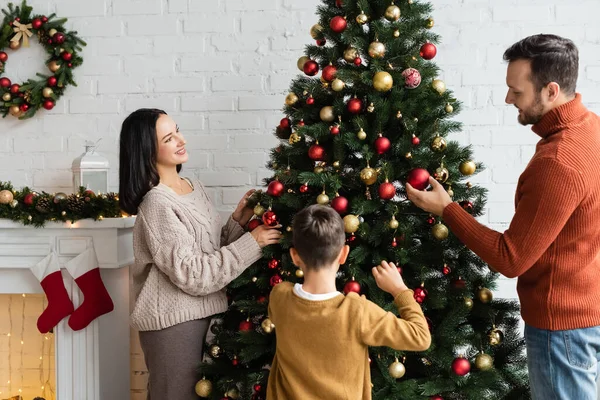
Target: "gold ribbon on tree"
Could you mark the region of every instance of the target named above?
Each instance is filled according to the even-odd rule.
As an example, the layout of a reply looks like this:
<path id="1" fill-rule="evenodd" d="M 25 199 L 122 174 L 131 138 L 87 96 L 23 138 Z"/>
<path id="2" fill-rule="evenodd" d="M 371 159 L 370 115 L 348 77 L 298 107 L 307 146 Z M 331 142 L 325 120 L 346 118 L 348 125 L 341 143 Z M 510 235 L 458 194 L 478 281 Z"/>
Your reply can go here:
<path id="1" fill-rule="evenodd" d="M 17 44 L 22 37 L 23 39 L 23 47 L 29 47 L 29 39 L 33 34 L 29 29 L 33 28 L 31 23 L 25 25 L 15 20 L 13 23 L 14 29 L 15 34 L 11 40 L 11 42 L 17 42 Z"/>

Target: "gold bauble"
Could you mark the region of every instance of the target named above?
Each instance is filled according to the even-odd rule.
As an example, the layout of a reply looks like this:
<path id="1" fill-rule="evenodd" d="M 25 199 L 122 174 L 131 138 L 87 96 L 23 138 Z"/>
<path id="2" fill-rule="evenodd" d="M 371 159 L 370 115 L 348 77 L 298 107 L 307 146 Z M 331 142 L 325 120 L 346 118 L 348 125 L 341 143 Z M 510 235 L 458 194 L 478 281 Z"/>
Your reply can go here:
<path id="1" fill-rule="evenodd" d="M 432 81 L 432 86 L 440 95 L 444 93 L 446 90 L 446 86 L 444 82 L 440 79 L 436 79 Z"/>
<path id="2" fill-rule="evenodd" d="M 370 185 L 374 184 L 377 180 L 378 176 L 378 172 L 374 169 L 369 167 L 365 167 L 367 168 L 362 169 L 360 173 L 360 178 L 366 185 Z"/>
<path id="3" fill-rule="evenodd" d="M 447 146 L 447 142 L 444 138 L 440 136 L 436 136 L 432 141 L 431 145 L 431 149 L 434 151 L 438 152 L 442 152 L 446 150 Z"/>
<path id="4" fill-rule="evenodd" d="M 445 111 L 448 113 L 452 113 L 454 110 L 453 106 L 449 103 L 447 103 L 447 105 L 445 107 Z"/>
<path id="5" fill-rule="evenodd" d="M 303 71 L 304 64 L 311 59 L 307 56 L 303 56 L 299 58 L 297 62 L 297 66 L 300 71 Z"/>
<path id="6" fill-rule="evenodd" d="M 13 193 L 9 190 L 4 190 L 0 191 L 0 204 L 8 204 L 12 202 L 14 198 Z"/>
<path id="7" fill-rule="evenodd" d="M 360 223 L 358 217 L 352 214 L 348 214 L 343 218 L 344 224 L 344 228 L 346 233 L 354 233 L 358 230 Z"/>
<path id="8" fill-rule="evenodd" d="M 323 173 L 324 172 L 324 168 L 321 166 L 316 166 L 314 169 L 314 173 L 319 174 Z"/>
<path id="9" fill-rule="evenodd" d="M 476 356 L 475 363 L 476 368 L 483 371 L 486 371 L 492 368 L 494 362 L 493 358 L 489 355 L 482 352 Z"/>
<path id="10" fill-rule="evenodd" d="M 412 159 L 412 154 L 411 152 L 407 152 L 405 155 L 405 158 L 408 159 Z"/>
<path id="11" fill-rule="evenodd" d="M 373 86 L 377 91 L 382 92 L 386 92 L 390 90 L 393 86 L 393 79 L 391 75 L 387 72 L 383 71 L 379 71 L 374 75 L 373 80 Z"/>
<path id="12" fill-rule="evenodd" d="M 299 278 L 303 278 L 304 276 L 304 271 L 303 273 L 302 269 L 298 268 L 295 272 L 296 277 Z"/>
<path id="13" fill-rule="evenodd" d="M 333 165 L 334 168 L 339 168 L 340 166 L 340 162 L 338 161 L 334 161 L 332 165 Z"/>
<path id="14" fill-rule="evenodd" d="M 361 128 L 357 134 L 358 139 L 361 140 L 365 140 L 367 137 L 367 135 L 365 131 Z"/>
<path id="15" fill-rule="evenodd" d="M 397 229 L 399 227 L 399 223 L 398 220 L 396 220 L 395 216 L 392 216 L 392 218 L 389 222 L 388 225 L 390 229 Z"/>
<path id="16" fill-rule="evenodd" d="M 53 72 L 55 72 L 59 70 L 60 69 L 60 65 L 54 60 L 52 60 L 48 65 L 49 70 Z"/>
<path id="17" fill-rule="evenodd" d="M 361 25 L 367 23 L 368 21 L 368 17 L 362 10 L 361 12 L 355 19 L 357 23 Z"/>
<path id="18" fill-rule="evenodd" d="M 401 378 L 405 375 L 406 371 L 405 366 L 400 362 L 399 362 L 397 358 L 393 363 L 389 365 L 388 370 L 390 376 L 396 379 L 400 379 Z"/>
<path id="19" fill-rule="evenodd" d="M 203 378 L 196 383 L 195 387 L 195 391 L 197 395 L 204 398 L 208 398 L 211 395 L 212 391 L 212 383 L 208 380 Z"/>
<path id="20" fill-rule="evenodd" d="M 289 106 L 293 105 L 298 101 L 298 97 L 295 93 L 291 92 L 286 96 L 285 100 L 285 104 Z"/>
<path id="21" fill-rule="evenodd" d="M 385 54 L 386 49 L 384 44 L 378 41 L 377 41 L 370 43 L 368 50 L 368 54 L 373 58 L 383 58 Z"/>
<path id="22" fill-rule="evenodd" d="M 299 142 L 301 139 L 300 134 L 299 136 L 297 132 L 293 132 L 290 136 L 288 140 L 289 144 L 293 144 Z"/>
<path id="23" fill-rule="evenodd" d="M 316 40 L 317 39 L 321 38 L 322 36 L 323 27 L 319 24 L 314 24 L 310 29 L 310 34 L 312 38 Z"/>
<path id="24" fill-rule="evenodd" d="M 267 318 L 263 320 L 261 324 L 262 329 L 267 333 L 272 333 L 273 329 L 274 331 L 275 326 L 269 318 Z"/>
<path id="25" fill-rule="evenodd" d="M 394 37 L 397 38 L 400 36 L 400 31 L 397 29 L 396 29 L 393 34 Z"/>
<path id="26" fill-rule="evenodd" d="M 292 232 L 292 227 L 291 226 L 287 226 L 286 229 L 287 232 Z"/>
<path id="27" fill-rule="evenodd" d="M 337 78 L 331 83 L 331 87 L 334 91 L 338 92 L 342 91 L 345 87 L 345 83 L 341 80 Z"/>
<path id="28" fill-rule="evenodd" d="M 436 169 L 434 175 L 435 179 L 442 183 L 445 183 L 449 178 L 449 171 L 442 165 Z"/>
<path id="29" fill-rule="evenodd" d="M 49 37 L 53 37 L 57 32 L 57 30 L 53 28 L 49 30 L 48 33 Z"/>
<path id="30" fill-rule="evenodd" d="M 257 204 L 254 208 L 253 210 L 254 214 L 260 217 L 264 214 L 265 210 L 265 209 L 261 204 Z"/>
<path id="31" fill-rule="evenodd" d="M 321 205 L 325 205 L 329 204 L 329 199 L 328 195 L 324 192 L 317 196 L 317 203 Z"/>
<path id="32" fill-rule="evenodd" d="M 8 92 L 6 93 L 2 96 L 3 101 L 6 101 L 7 102 L 11 100 L 11 98 L 12 98 L 10 93 Z"/>
<path id="33" fill-rule="evenodd" d="M 486 304 L 492 301 L 493 299 L 493 293 L 490 289 L 486 288 L 481 288 L 478 292 L 477 297 L 478 295 L 478 299 L 483 303 Z"/>
<path id="34" fill-rule="evenodd" d="M 464 161 L 460 164 L 459 169 L 461 173 L 462 174 L 466 176 L 471 175 L 476 171 L 476 165 L 473 161 L 469 160 L 465 161 Z"/>
<path id="35" fill-rule="evenodd" d="M 401 14 L 401 11 L 399 7 L 393 4 L 389 6 L 388 6 L 386 10 L 385 11 L 384 16 L 387 20 L 392 21 L 396 21 L 400 18 Z"/>
<path id="36" fill-rule="evenodd" d="M 239 391 L 237 388 L 232 388 L 225 392 L 225 397 L 230 398 L 233 400 L 235 400 L 239 399 L 240 396 Z"/>
<path id="37" fill-rule="evenodd" d="M 355 48 L 349 47 L 344 52 L 344 60 L 350 63 L 353 62 L 356 57 L 358 57 L 358 52 Z"/>
<path id="38" fill-rule="evenodd" d="M 215 344 L 210 346 L 209 351 L 210 355 L 214 358 L 219 358 L 221 354 L 221 347 Z"/>
<path id="39" fill-rule="evenodd" d="M 21 115 L 22 114 L 20 109 L 19 106 L 14 105 L 9 108 L 9 113 L 13 116 L 17 117 Z"/>
<path id="40" fill-rule="evenodd" d="M 370 103 L 368 107 L 367 108 L 367 112 L 371 113 L 374 112 L 375 108 L 373 103 Z"/>
<path id="41" fill-rule="evenodd" d="M 42 93 L 43 97 L 48 98 L 49 98 L 54 94 L 53 90 L 49 87 L 45 87 L 42 91 Z"/>
<path id="42" fill-rule="evenodd" d="M 10 41 L 9 44 L 9 48 L 13 50 L 18 50 L 21 46 L 21 42 L 19 41 Z"/>
<path id="43" fill-rule="evenodd" d="M 432 18 L 428 18 L 426 21 L 426 28 L 429 29 L 433 28 L 434 24 L 434 19 Z"/>
<path id="44" fill-rule="evenodd" d="M 435 238 L 441 241 L 441 240 L 445 240 L 448 236 L 449 234 L 449 230 L 444 224 L 440 223 L 435 225 L 434 225 L 432 229 L 432 233 Z"/>
<path id="45" fill-rule="evenodd" d="M 488 340 L 489 344 L 493 346 L 497 346 L 501 344 L 503 342 L 504 336 L 503 332 L 495 327 L 494 325 L 491 330 L 488 333 Z"/>
<path id="46" fill-rule="evenodd" d="M 467 297 L 465 297 L 464 300 L 464 304 L 467 309 L 472 309 L 473 305 L 474 304 L 472 299 Z"/>
<path id="47" fill-rule="evenodd" d="M 449 188 L 447 190 L 448 195 L 451 197 L 455 196 L 454 195 L 454 193 L 450 185 Z"/>
<path id="48" fill-rule="evenodd" d="M 325 122 L 333 122 L 335 119 L 334 110 L 332 106 L 324 106 L 320 111 L 320 119 Z"/>

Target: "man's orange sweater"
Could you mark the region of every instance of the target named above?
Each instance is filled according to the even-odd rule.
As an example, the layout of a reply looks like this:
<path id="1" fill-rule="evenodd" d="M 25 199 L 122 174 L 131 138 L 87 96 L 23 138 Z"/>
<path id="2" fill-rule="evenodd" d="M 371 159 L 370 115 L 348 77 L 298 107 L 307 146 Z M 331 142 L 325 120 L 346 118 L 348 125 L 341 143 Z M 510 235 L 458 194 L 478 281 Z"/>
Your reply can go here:
<path id="1" fill-rule="evenodd" d="M 535 154 L 519 179 L 515 199 L 516 211 L 509 228 L 502 234 L 479 223 L 456 203 L 447 206 L 442 217 L 454 234 L 494 269 L 508 277 L 519 277 L 517 286 L 524 322 L 538 329 L 566 330 L 600 325 L 600 118 L 582 105 L 581 97 L 578 93 L 573 100 L 546 113 L 531 129 L 542 138 L 537 145 Z"/>

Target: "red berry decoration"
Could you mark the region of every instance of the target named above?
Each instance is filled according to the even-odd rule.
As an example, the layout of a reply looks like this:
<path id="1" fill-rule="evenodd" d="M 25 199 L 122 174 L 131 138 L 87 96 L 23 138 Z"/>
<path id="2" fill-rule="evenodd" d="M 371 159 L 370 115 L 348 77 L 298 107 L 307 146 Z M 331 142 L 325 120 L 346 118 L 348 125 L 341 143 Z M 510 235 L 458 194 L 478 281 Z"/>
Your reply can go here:
<path id="1" fill-rule="evenodd" d="M 23 199 L 23 203 L 28 206 L 29 206 L 33 205 L 33 201 L 35 196 L 33 193 L 29 193 L 25 195 Z"/>
<path id="2" fill-rule="evenodd" d="M 322 76 L 326 81 L 331 82 L 336 78 L 337 71 L 336 67 L 332 65 L 328 65 L 323 69 Z"/>
<path id="3" fill-rule="evenodd" d="M 41 28 L 43 23 L 41 19 L 37 18 L 35 18 L 32 22 L 32 28 L 37 30 Z"/>
<path id="4" fill-rule="evenodd" d="M 323 46 L 326 44 L 326 39 L 324 38 L 319 38 L 321 39 L 317 39 L 316 42 L 317 45 L 322 47 Z"/>
<path id="5" fill-rule="evenodd" d="M 355 97 L 355 98 L 350 99 L 347 104 L 347 109 L 350 113 L 355 114 L 360 114 L 363 108 L 363 101 L 360 99 Z"/>
<path id="6" fill-rule="evenodd" d="M 248 230 L 251 231 L 252 231 L 257 227 L 262 224 L 260 219 L 252 219 L 248 224 Z"/>
<path id="7" fill-rule="evenodd" d="M 414 188 L 418 190 L 424 190 L 429 184 L 429 180 L 430 176 L 429 172 L 425 169 L 421 168 L 415 168 L 408 173 L 407 179 L 407 183 L 411 185 Z"/>
<path id="8" fill-rule="evenodd" d="M 379 138 L 375 140 L 374 144 L 376 151 L 380 156 L 390 150 L 391 146 L 391 142 L 388 138 L 381 136 L 379 136 Z"/>
<path id="9" fill-rule="evenodd" d="M 60 32 L 56 32 L 52 38 L 53 42 L 57 44 L 62 44 L 64 43 L 66 38 L 64 34 Z"/>
<path id="10" fill-rule="evenodd" d="M 262 219 L 263 223 L 268 226 L 274 226 L 278 225 L 278 217 L 273 211 L 269 210 L 263 214 Z"/>
<path id="11" fill-rule="evenodd" d="M 267 189 L 267 193 L 272 196 L 276 197 L 280 197 L 284 192 L 284 186 L 280 181 L 276 180 L 275 180 L 271 182 L 270 182 Z"/>
<path id="12" fill-rule="evenodd" d="M 427 218 L 427 222 L 429 225 L 433 225 L 437 222 L 436 221 L 435 217 L 431 216 Z"/>
<path id="13" fill-rule="evenodd" d="M 345 284 L 344 289 L 343 289 L 345 294 L 347 295 L 352 292 L 359 294 L 361 289 L 360 285 L 357 281 L 353 280 L 351 280 Z"/>
<path id="14" fill-rule="evenodd" d="M 24 103 L 19 106 L 21 107 L 19 107 L 22 112 L 27 112 L 29 109 L 29 105 L 25 103 Z"/>
<path id="15" fill-rule="evenodd" d="M 72 58 L 72 53 L 64 52 L 61 55 L 62 59 L 66 61 L 70 61 Z"/>
<path id="16" fill-rule="evenodd" d="M 57 78 L 53 76 L 52 76 L 48 78 L 47 81 L 48 86 L 52 87 L 56 86 L 57 82 Z"/>
<path id="17" fill-rule="evenodd" d="M 20 85 L 18 84 L 12 84 L 10 88 L 10 92 L 13 94 L 17 94 L 19 93 Z"/>
<path id="18" fill-rule="evenodd" d="M 277 259 L 273 258 L 268 263 L 268 268 L 271 269 L 277 269 L 279 266 L 279 261 Z"/>
<path id="19" fill-rule="evenodd" d="M 5 52 L 1 51 L 0 54 L 0 62 L 1 62 L 5 63 L 8 59 L 8 54 Z"/>
<path id="20" fill-rule="evenodd" d="M 291 121 L 288 117 L 281 119 L 279 126 L 279 127 L 283 129 L 287 129 L 291 127 Z"/>
<path id="21" fill-rule="evenodd" d="M 309 76 L 313 76 L 317 74 L 319 70 L 319 66 L 317 62 L 313 60 L 308 60 L 310 61 L 306 61 L 303 67 L 303 70 L 305 74 Z"/>
<path id="22" fill-rule="evenodd" d="M 385 200 L 389 200 L 393 198 L 396 194 L 396 189 L 393 184 L 386 180 L 386 181 L 379 186 L 379 195 L 381 199 Z"/>
<path id="23" fill-rule="evenodd" d="M 464 376 L 470 372 L 471 366 L 469 360 L 463 357 L 457 357 L 452 363 L 452 370 L 456 375 L 460 376 Z"/>
<path id="24" fill-rule="evenodd" d="M 330 133 L 333 135 L 337 135 L 341 132 L 340 131 L 339 125 L 335 125 L 330 128 Z"/>
<path id="25" fill-rule="evenodd" d="M 253 325 L 249 320 L 245 320 L 245 321 L 240 322 L 239 327 L 239 331 L 242 332 L 247 332 L 253 330 Z"/>
<path id="26" fill-rule="evenodd" d="M 449 275 L 451 272 L 451 268 L 446 264 L 445 263 L 442 269 L 443 274 L 445 275 Z"/>
<path id="27" fill-rule="evenodd" d="M 315 161 L 322 161 L 325 157 L 325 149 L 321 146 L 318 144 L 314 144 L 309 148 L 308 153 L 309 158 Z"/>
<path id="28" fill-rule="evenodd" d="M 306 100 L 306 104 L 309 105 L 311 105 L 315 103 L 315 100 L 313 96 L 311 94 Z"/>
<path id="29" fill-rule="evenodd" d="M 48 22 L 48 18 L 46 16 L 42 16 L 41 19 L 43 23 L 44 23 Z"/>
<path id="30" fill-rule="evenodd" d="M 270 278 L 270 285 L 273 287 L 282 282 L 284 280 L 277 274 Z"/>
<path id="31" fill-rule="evenodd" d="M 11 82 L 9 78 L 3 77 L 4 78 L 0 78 L 0 87 L 2 87 L 7 88 L 11 86 Z"/>
<path id="32" fill-rule="evenodd" d="M 416 301 L 420 304 L 424 302 L 426 300 L 428 293 L 426 289 L 422 286 L 417 288 L 414 291 L 414 297 Z"/>
<path id="33" fill-rule="evenodd" d="M 413 134 L 412 140 L 412 144 L 415 146 L 418 146 L 420 144 L 420 140 L 417 136 Z"/>
<path id="34" fill-rule="evenodd" d="M 466 200 L 459 202 L 459 205 L 466 211 L 470 213 L 473 211 L 473 207 L 474 207 L 472 202 L 467 200 Z"/>
<path id="35" fill-rule="evenodd" d="M 362 63 L 362 59 L 360 57 L 356 57 L 353 61 L 356 66 L 360 66 Z"/>
<path id="36" fill-rule="evenodd" d="M 346 197 L 340 196 L 336 196 L 331 202 L 331 206 L 334 210 L 340 214 L 346 214 L 348 210 L 349 202 Z"/>
<path id="37" fill-rule="evenodd" d="M 307 184 L 306 183 L 302 185 L 301 185 L 299 189 L 301 193 L 307 193 L 309 190 L 309 188 Z"/>
<path id="38" fill-rule="evenodd" d="M 424 44 L 423 44 L 420 50 L 420 55 L 423 59 L 428 60 L 430 60 L 434 58 L 437 52 L 436 46 L 433 44 L 428 42 Z"/>
<path id="39" fill-rule="evenodd" d="M 347 26 L 347 22 L 345 18 L 340 16 L 335 16 L 330 22 L 330 27 L 335 33 L 339 33 L 343 32 L 346 28 Z"/>
<path id="40" fill-rule="evenodd" d="M 51 100 L 48 99 L 44 101 L 43 104 L 44 109 L 48 110 L 52 110 L 56 104 Z"/>

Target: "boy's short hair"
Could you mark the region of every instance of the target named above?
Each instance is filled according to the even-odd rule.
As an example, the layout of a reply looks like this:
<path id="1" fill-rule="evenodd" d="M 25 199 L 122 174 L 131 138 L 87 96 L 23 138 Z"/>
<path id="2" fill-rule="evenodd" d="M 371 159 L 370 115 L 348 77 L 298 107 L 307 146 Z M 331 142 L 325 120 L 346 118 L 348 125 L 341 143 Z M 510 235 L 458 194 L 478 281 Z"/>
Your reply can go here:
<path id="1" fill-rule="evenodd" d="M 345 243 L 345 233 L 343 220 L 337 212 L 331 208 L 326 206 L 316 204 L 303 209 L 294 216 L 292 228 L 293 228 L 293 246 L 302 260 L 305 264 L 307 268 L 318 269 L 331 264 L 335 262 L 341 250 Z"/>

